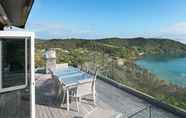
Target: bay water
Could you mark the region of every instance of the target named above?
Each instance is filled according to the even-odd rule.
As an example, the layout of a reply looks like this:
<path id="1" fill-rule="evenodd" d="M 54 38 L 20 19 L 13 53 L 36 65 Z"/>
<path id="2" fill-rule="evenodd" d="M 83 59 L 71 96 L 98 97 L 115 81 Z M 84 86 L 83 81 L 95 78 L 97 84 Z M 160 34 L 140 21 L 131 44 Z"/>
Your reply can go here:
<path id="1" fill-rule="evenodd" d="M 186 56 L 178 56 L 160 55 L 149 55 L 151 56 L 146 56 L 143 58 L 136 61 L 136 64 L 142 67 L 147 69 L 151 72 L 153 73 L 161 79 L 165 80 L 171 83 L 182 87 L 186 87 Z"/>

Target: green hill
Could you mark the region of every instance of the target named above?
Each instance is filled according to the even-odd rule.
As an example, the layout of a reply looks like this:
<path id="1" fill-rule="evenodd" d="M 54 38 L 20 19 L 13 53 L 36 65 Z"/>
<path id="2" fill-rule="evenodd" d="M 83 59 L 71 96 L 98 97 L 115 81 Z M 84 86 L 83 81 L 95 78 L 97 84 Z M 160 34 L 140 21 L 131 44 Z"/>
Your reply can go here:
<path id="1" fill-rule="evenodd" d="M 181 55 L 186 54 L 186 45 L 182 43 L 173 40 L 167 39 L 145 38 L 142 38 L 141 37 L 137 38 L 109 38 L 92 40 L 78 39 L 61 39 L 41 40 L 36 40 L 36 48 L 61 48 L 68 49 L 81 48 L 85 48 L 91 50 L 103 51 L 106 53 L 111 54 L 118 57 L 123 57 L 127 58 L 134 57 L 138 56 L 140 53 L 144 53 L 145 55 L 150 54 L 164 54 Z"/>

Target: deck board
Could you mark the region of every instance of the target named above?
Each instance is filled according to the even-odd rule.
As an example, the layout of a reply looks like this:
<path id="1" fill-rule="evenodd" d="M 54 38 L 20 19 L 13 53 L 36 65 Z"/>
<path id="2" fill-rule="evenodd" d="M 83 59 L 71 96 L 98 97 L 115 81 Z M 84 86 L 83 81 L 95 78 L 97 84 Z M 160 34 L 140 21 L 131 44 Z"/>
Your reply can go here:
<path id="1" fill-rule="evenodd" d="M 50 79 L 51 80 L 43 80 L 39 82 L 39 84 L 38 85 L 36 80 L 36 118 L 76 118 L 83 117 L 92 112 L 95 113 L 100 113 L 93 110 L 99 109 L 103 109 L 102 110 L 114 112 L 118 113 L 122 113 L 124 116 L 127 112 L 128 117 L 129 116 L 138 111 L 146 107 L 148 104 L 147 102 L 134 96 L 111 85 L 101 80 L 96 80 L 96 101 L 97 105 L 95 107 L 92 102 L 91 100 L 88 104 L 86 100 L 83 100 L 81 104 L 80 105 L 80 112 L 77 112 L 76 106 L 74 102 L 71 103 L 69 112 L 67 112 L 66 107 L 66 105 L 63 105 L 61 109 L 61 107 L 54 104 L 52 103 L 57 103 L 56 98 L 55 99 L 56 94 L 54 91 L 57 91 L 55 86 L 50 84 L 55 84 L 57 83 Z M 161 109 L 154 106 L 152 106 L 152 115 L 156 117 L 151 117 L 154 118 L 179 118 L 174 115 Z M 147 110 L 133 118 L 148 118 L 148 112 Z M 49 90 L 54 92 L 54 93 L 50 94 L 46 94 L 45 98 L 42 94 L 48 90 Z M 46 102 L 46 105 L 45 103 L 41 105 L 39 102 L 42 101 Z M 99 118 L 100 114 L 93 115 L 98 117 Z M 42 85 L 41 83 L 46 84 L 47 82 L 47 87 L 46 85 Z M 41 82 L 43 81 L 48 81 L 46 82 Z"/>

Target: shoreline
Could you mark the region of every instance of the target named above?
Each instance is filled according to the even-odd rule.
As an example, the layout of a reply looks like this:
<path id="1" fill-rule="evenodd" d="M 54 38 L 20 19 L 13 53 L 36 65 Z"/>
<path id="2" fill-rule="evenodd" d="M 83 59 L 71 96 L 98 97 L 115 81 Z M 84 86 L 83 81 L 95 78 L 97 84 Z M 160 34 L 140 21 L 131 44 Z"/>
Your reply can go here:
<path id="1" fill-rule="evenodd" d="M 149 72 L 155 75 L 161 80 L 167 81 L 170 85 L 177 86 L 182 88 L 186 88 L 186 85 L 184 84 L 178 84 L 180 83 L 179 80 L 176 84 L 176 81 L 178 78 L 174 78 L 173 80 L 172 78 L 173 81 L 170 80 L 172 79 L 170 79 L 163 78 L 161 77 L 161 73 L 157 74 L 157 73 L 152 72 L 153 70 L 148 68 L 148 67 L 145 66 L 145 64 L 137 64 L 136 61 L 139 61 L 144 59 L 142 58 L 145 58 L 145 56 L 144 57 L 136 59 L 136 60 L 133 61 L 133 63 L 134 63 L 138 66 L 144 69 L 150 70 L 149 71 Z M 180 55 L 146 55 L 148 59 L 149 56 L 151 60 L 151 56 L 152 56 L 152 62 L 149 63 L 153 63 L 154 59 L 153 61 L 154 57 L 156 58 L 157 56 L 159 60 L 159 56 L 161 59 L 161 56 L 164 56 L 162 58 L 166 57 L 164 58 L 170 57 L 170 59 L 176 59 L 174 60 L 178 59 L 182 59 L 186 58 L 186 55 L 182 55 L 184 54 Z M 185 74 L 183 73 L 178 71 L 179 74 Z M 154 67 L 153 65 L 152 69 Z M 159 68 L 158 65 L 157 68 Z M 182 77 L 181 77 L 182 79 L 184 78 Z M 156 63 L 155 61 L 154 63 Z M 174 83 L 174 81 L 174 79 L 175 81 Z M 144 60 L 145 61 L 145 59 Z"/>

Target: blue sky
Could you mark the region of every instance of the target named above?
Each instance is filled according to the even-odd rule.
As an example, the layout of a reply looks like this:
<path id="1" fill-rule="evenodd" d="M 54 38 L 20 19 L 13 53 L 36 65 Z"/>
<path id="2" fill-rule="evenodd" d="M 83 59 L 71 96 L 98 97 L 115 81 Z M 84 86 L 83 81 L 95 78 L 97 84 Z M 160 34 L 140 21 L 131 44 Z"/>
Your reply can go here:
<path id="1" fill-rule="evenodd" d="M 175 39 L 186 43 L 186 0 L 35 0 L 35 2 L 28 20 L 26 27 L 27 30 L 34 31 L 36 32 L 37 37 L 46 38 L 93 38 L 116 37 L 166 37 Z"/>

